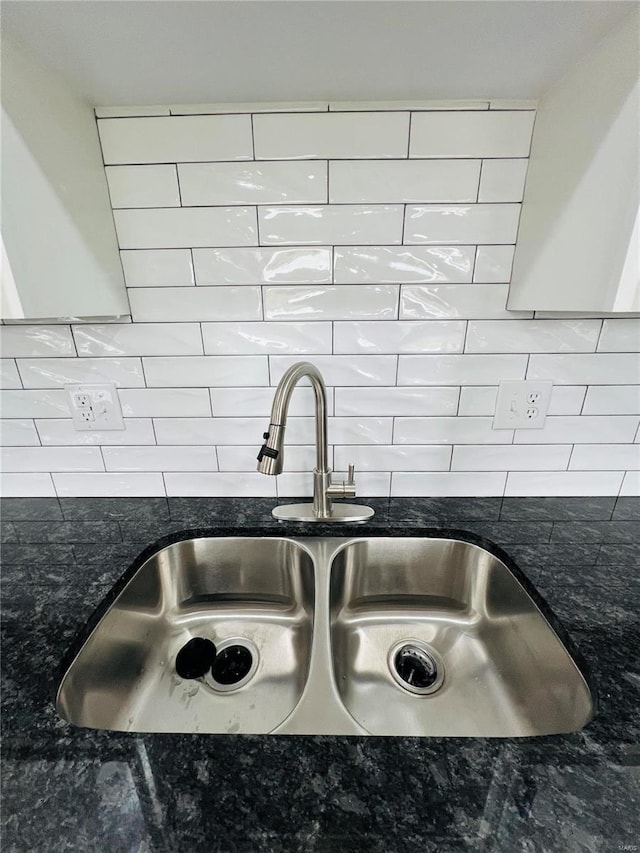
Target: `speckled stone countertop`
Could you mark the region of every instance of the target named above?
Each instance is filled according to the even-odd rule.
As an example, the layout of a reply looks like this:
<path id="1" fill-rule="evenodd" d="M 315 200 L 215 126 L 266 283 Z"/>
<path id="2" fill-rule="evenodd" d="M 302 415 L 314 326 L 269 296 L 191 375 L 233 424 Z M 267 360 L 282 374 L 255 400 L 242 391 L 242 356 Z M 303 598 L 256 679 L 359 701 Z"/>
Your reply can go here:
<path id="1" fill-rule="evenodd" d="M 640 600 L 640 498 L 373 499 L 377 515 L 365 525 L 333 527 L 278 523 L 269 515 L 274 501 L 259 499 L 2 499 L 2 849 L 8 853 L 94 853 L 386 853 L 476 851 L 555 853 L 640 851 L 640 678 L 638 616 Z M 542 738 L 502 739 L 139 735 L 76 729 L 57 718 L 53 702 L 60 661 L 80 629 L 133 559 L 151 543 L 189 529 L 201 535 L 392 535 L 445 527 L 480 535 L 507 551 L 541 592 L 589 664 L 599 690 L 599 716 L 580 733 Z"/>

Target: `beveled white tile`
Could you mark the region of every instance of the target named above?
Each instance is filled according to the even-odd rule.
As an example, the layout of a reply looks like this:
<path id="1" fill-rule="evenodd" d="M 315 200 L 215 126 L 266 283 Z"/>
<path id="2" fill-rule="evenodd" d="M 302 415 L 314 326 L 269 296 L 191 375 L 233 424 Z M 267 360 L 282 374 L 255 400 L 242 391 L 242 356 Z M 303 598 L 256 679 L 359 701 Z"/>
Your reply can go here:
<path id="1" fill-rule="evenodd" d="M 184 388 L 150 389 L 135 389 L 137 390 L 120 389 L 118 393 L 124 418 L 175 417 L 211 417 L 210 399 L 208 389 L 204 388 Z"/>
<path id="2" fill-rule="evenodd" d="M 70 328 L 66 325 L 19 325 L 13 326 L 3 325 L 0 335 L 0 348 L 3 357 L 53 357 L 72 356 L 76 355 Z"/>
<path id="3" fill-rule="evenodd" d="M 479 416 L 494 416 L 498 389 L 494 386 L 461 387 L 460 402 L 458 412 L 460 416 L 474 415 Z M 548 414 L 559 415 L 577 415 L 581 412 L 586 390 L 585 386 L 553 386 L 551 393 Z"/>
<path id="4" fill-rule="evenodd" d="M 178 165 L 181 197 L 183 206 L 251 204 L 327 203 L 327 162 L 294 161 L 290 162 L 277 161 L 273 162 L 264 161 L 256 163 L 194 163 Z"/>
<path id="5" fill-rule="evenodd" d="M 132 446 L 128 447 L 108 447 L 102 450 L 107 471 L 147 472 L 160 471 L 176 471 L 180 472 L 193 471 L 218 471 L 215 449 L 213 446 Z"/>
<path id="6" fill-rule="evenodd" d="M 94 447 L 64 448 L 60 447 L 13 447 L 1 449 L 2 470 L 8 472 L 18 472 L 97 471 L 104 471 L 100 448 Z"/>
<path id="7" fill-rule="evenodd" d="M 323 285 L 315 286 L 277 286 L 264 288 L 264 307 L 265 319 L 278 320 L 322 320 L 395 319 L 397 315 L 399 287 L 392 285 L 341 285 L 337 286 Z"/>
<path id="8" fill-rule="evenodd" d="M 554 445 L 536 446 L 511 444 L 491 446 L 483 445 L 454 446 L 451 469 L 459 471 L 505 471 L 566 470 L 573 445 Z"/>
<path id="9" fill-rule="evenodd" d="M 124 250 L 120 252 L 127 287 L 146 287 L 189 286 L 195 284 L 191 253 L 188 249 L 159 249 L 157 250 Z"/>
<path id="10" fill-rule="evenodd" d="M 192 387 L 269 385 L 267 356 L 187 356 L 185 357 L 144 357 L 143 362 L 148 387 Z"/>
<path id="11" fill-rule="evenodd" d="M 494 444 L 503 445 L 512 442 L 514 430 L 492 430 L 492 418 L 469 417 L 399 417 L 395 419 L 394 434 L 394 444 Z"/>
<path id="12" fill-rule="evenodd" d="M 342 444 L 351 445 L 390 445 L 392 441 L 393 419 L 389 417 L 367 417 L 358 416 L 354 417 L 330 417 L 328 431 L 334 445 Z M 315 442 L 315 424 L 311 424 L 313 428 L 310 439 Z"/>
<path id="13" fill-rule="evenodd" d="M 609 471 L 618 470 L 640 470 L 640 445 L 636 444 L 579 444 L 574 447 L 569 468 L 573 470 L 605 470 Z"/>
<path id="14" fill-rule="evenodd" d="M 276 478 L 277 489 L 279 498 L 302 498 L 310 501 L 313 491 L 313 478 L 311 473 L 284 473 Z M 390 487 L 390 473 L 374 472 L 362 472 L 357 476 L 356 485 L 358 492 L 358 501 L 364 501 L 368 498 L 375 497 L 388 497 Z M 346 480 L 346 473 L 337 471 L 334 475 L 334 481 Z"/>
<path id="15" fill-rule="evenodd" d="M 391 497 L 416 496 L 468 496 L 472 497 L 491 496 L 499 496 L 503 495 L 506 478 L 506 473 L 490 472 L 437 472 L 429 473 L 396 472 L 392 473 L 391 492 Z"/>
<path id="16" fill-rule="evenodd" d="M 0 392 L 0 412 L 7 418 L 67 417 L 71 416 L 67 395 L 64 390 L 9 390 Z"/>
<path id="17" fill-rule="evenodd" d="M 598 352 L 627 352 L 640 353 L 640 319 L 629 319 L 607 319 L 603 320 L 602 332 L 598 345 Z"/>
<path id="18" fill-rule="evenodd" d="M 117 358 L 36 359 L 19 359 L 18 364 L 25 388 L 52 388 L 69 384 L 111 382 L 124 387 L 141 387 L 145 385 L 140 359 L 132 357 Z"/>
<path id="19" fill-rule="evenodd" d="M 265 283 L 284 284 L 331 283 L 332 249 L 329 247 L 306 247 L 304 248 L 249 248 L 193 249 L 193 255 L 198 285 L 244 284 Z"/>
<path id="20" fill-rule="evenodd" d="M 247 160 L 252 158 L 251 118 L 247 115 L 227 115 L 221 116 L 159 117 L 108 119 L 97 121 L 105 164 L 170 163 L 215 160 Z"/>
<path id="21" fill-rule="evenodd" d="M 40 445 L 40 441 L 33 420 L 30 419 L 24 420 L 5 417 L 0 420 L 0 439 L 2 446 L 8 447 L 11 446 L 36 446 Z M 1 414 L 6 415 L 4 411 Z"/>
<path id="22" fill-rule="evenodd" d="M 334 353 L 385 353 L 462 352 L 465 338 L 466 323 L 462 321 L 404 321 L 338 322 L 334 324 Z"/>
<path id="23" fill-rule="evenodd" d="M 228 446 L 218 445 L 217 452 L 220 471 L 255 472 L 257 464 L 257 447 L 255 443 L 247 446 Z M 304 471 L 312 472 L 316 465 L 316 446 L 285 445 L 284 454 L 284 467 L 287 472 L 300 472 Z M 333 448 L 329 447 L 329 464 L 332 468 Z"/>
<path id="24" fill-rule="evenodd" d="M 365 445 L 345 447 L 336 445 L 334 453 L 335 468 L 347 471 L 349 464 L 354 464 L 357 471 L 443 471 L 448 470 L 451 456 L 451 447 L 443 446 L 427 446 Z"/>
<path id="25" fill-rule="evenodd" d="M 119 244 L 122 249 L 154 249 L 208 247 L 214 244 L 233 246 L 257 245 L 257 233 L 255 208 L 243 207 L 207 208 L 191 208 L 121 209 L 113 211 Z"/>
<path id="26" fill-rule="evenodd" d="M 474 282 L 483 283 L 510 282 L 515 245 L 494 245 L 477 247 L 473 278 Z"/>
<path id="27" fill-rule="evenodd" d="M 464 350 L 471 353 L 488 352 L 498 353 L 583 352 L 594 352 L 601 326 L 601 320 L 539 320 L 522 320 L 470 321 Z"/>
<path id="28" fill-rule="evenodd" d="M 304 112 L 327 111 L 328 107 L 327 102 L 309 101 L 311 102 L 255 102 L 233 103 L 217 103 L 180 105 L 173 105 L 170 107 L 172 115 L 209 114 L 218 114 L 276 112 Z"/>
<path id="29" fill-rule="evenodd" d="M 350 388 L 335 388 L 335 409 L 337 415 L 378 415 L 382 414 L 396 416 L 456 415 L 459 391 L 458 387 L 391 387 L 387 388 L 349 387 Z"/>
<path id="30" fill-rule="evenodd" d="M 172 164 L 162 164 L 160 165 L 126 166 L 106 166 L 105 168 L 112 208 L 173 207 L 181 204 L 177 177 L 176 166 Z"/>
<path id="31" fill-rule="evenodd" d="M 533 317 L 533 312 L 517 312 L 509 311 L 505 308 L 509 289 L 507 284 L 438 284 L 434 285 L 406 285 L 401 288 L 400 311 L 400 319 L 445 319 L 449 318 L 470 319 L 507 319 L 515 317 L 529 318 Z"/>
<path id="32" fill-rule="evenodd" d="M 329 107 L 330 111 L 383 111 L 406 110 L 415 111 L 454 110 L 487 110 L 490 103 L 486 100 L 468 100 L 453 99 L 441 100 L 373 101 L 336 102 L 330 102 Z"/>
<path id="33" fill-rule="evenodd" d="M 210 388 L 212 409 L 215 417 L 259 417 L 268 418 L 270 414 L 274 395 L 273 387 L 246 387 L 244 388 Z M 305 385 L 304 381 L 296 387 L 290 401 L 289 416 L 313 416 L 315 412 L 315 399 L 311 385 Z M 333 388 L 327 387 L 327 414 L 333 414 Z M 345 411 L 339 414 L 350 414 Z"/>
<path id="34" fill-rule="evenodd" d="M 412 205 L 406 207 L 404 243 L 431 243 L 476 244 L 480 243 L 497 244 L 515 243 L 516 239 L 520 212 L 520 204 L 498 204 L 448 205 Z"/>
<path id="35" fill-rule="evenodd" d="M 621 497 L 626 496 L 640 496 L 640 472 L 633 471 L 629 471 L 624 474 L 623 482 L 619 494 Z"/>
<path id="36" fill-rule="evenodd" d="M 171 497 L 183 496 L 188 497 L 204 496 L 217 497 L 276 497 L 276 478 L 267 476 L 257 473 L 245 473 L 241 478 L 234 473 L 168 473 L 163 476 L 166 484 L 166 494 Z"/>
<path id="37" fill-rule="evenodd" d="M 195 323 L 136 323 L 125 325 L 112 324 L 102 325 L 81 325 L 73 327 L 73 333 L 79 356 L 106 356 L 110 357 L 132 355 L 189 355 L 202 354 L 203 350 L 199 324 Z"/>
<path id="38" fill-rule="evenodd" d="M 139 117 L 169 115 L 170 111 L 169 106 L 159 105 L 140 105 L 136 106 L 111 106 L 95 107 L 94 111 L 97 118 Z"/>
<path id="39" fill-rule="evenodd" d="M 222 438 L 226 437 L 223 419 L 207 417 L 198 418 L 194 417 L 169 417 L 154 419 L 154 430 L 158 445 L 214 445 Z M 247 437 L 246 444 L 250 441 L 248 437 L 252 432 L 248 419 L 234 418 L 234 425 L 238 434 L 244 433 Z M 253 427 L 260 428 L 256 422 Z M 228 434 L 233 435 L 230 429 Z M 256 434 L 261 437 L 261 432 Z"/>
<path id="40" fill-rule="evenodd" d="M 497 386 L 472 386 L 460 388 L 460 397 L 457 415 L 461 416 L 492 416 L 495 411 L 498 390 Z"/>
<path id="41" fill-rule="evenodd" d="M 23 387 L 21 379 L 17 369 L 16 363 L 13 359 L 7 358 L 0 358 L 0 387 L 3 389 L 19 389 Z"/>
<path id="42" fill-rule="evenodd" d="M 129 293 L 129 297 L 134 324 L 150 322 L 187 322 L 233 320 L 261 320 L 261 295 L 259 287 L 243 286 L 236 287 L 222 286 L 218 287 L 171 288 L 173 287 L 132 289 Z"/>
<path id="43" fill-rule="evenodd" d="M 161 473 L 124 473 L 107 472 L 94 474 L 80 473 L 73 474 L 69 473 L 52 474 L 56 492 L 59 497 L 142 497 L 161 496 L 165 494 L 163 477 Z"/>
<path id="44" fill-rule="evenodd" d="M 402 205 L 318 205 L 313 207 L 303 206 L 259 207 L 258 212 L 260 243 L 264 245 L 283 244 L 299 245 L 316 244 L 346 245 L 353 244 L 398 244 L 402 242 L 403 215 L 404 209 Z"/>
<path id="45" fill-rule="evenodd" d="M 475 112 L 453 111 L 436 113 L 417 113 L 412 116 L 410 148 L 409 157 L 436 157 L 449 158 L 458 157 L 469 158 L 528 157 L 530 147 L 535 111 L 479 111 Z"/>
<path id="46" fill-rule="evenodd" d="M 621 485 L 623 476 L 622 472 L 546 472 L 508 473 L 505 496 L 582 496 L 617 495 Z"/>
<path id="47" fill-rule="evenodd" d="M 320 355 L 313 359 L 313 363 L 321 372 L 327 385 L 342 386 L 390 385 L 395 384 L 396 372 L 396 356 L 392 355 L 343 356 L 337 355 Z M 300 360 L 293 356 L 269 356 L 271 371 L 271 384 L 276 385 L 285 371 L 293 364 Z"/>
<path id="48" fill-rule="evenodd" d="M 329 165 L 329 200 L 333 203 L 350 203 L 475 202 L 477 198 L 480 170 L 480 160 L 466 160 L 412 161 L 403 160 L 363 161 L 331 161 Z"/>
<path id="49" fill-rule="evenodd" d="M 391 247 L 371 247 L 355 246 L 334 249 L 334 274 L 336 283 L 349 283 L 374 282 L 379 284 L 390 283 L 429 282 L 470 282 L 473 266 L 474 247 L 466 246 L 443 247 L 439 246 Z"/>
<path id="50" fill-rule="evenodd" d="M 640 415 L 640 385 L 597 385 L 588 387 L 584 404 L 583 415 Z"/>
<path id="51" fill-rule="evenodd" d="M 83 431 L 75 430 L 73 422 L 67 419 L 37 419 L 36 424 L 43 446 L 77 446 L 128 445 L 156 444 L 151 419 L 125 418 L 125 430 L 101 431 L 101 430 Z"/>
<path id="52" fill-rule="evenodd" d="M 528 356 L 524 355 L 399 355 L 398 385 L 479 385 L 498 384 L 501 380 L 524 379 Z"/>
<path id="53" fill-rule="evenodd" d="M 0 474 L 0 494 L 4 497 L 56 497 L 56 493 L 53 485 L 52 476 L 48 473 L 10 473 L 4 472 Z"/>
<path id="54" fill-rule="evenodd" d="M 482 161 L 482 169 L 478 199 L 479 202 L 522 202 L 528 163 L 528 159 L 490 159 Z"/>
<path id="55" fill-rule="evenodd" d="M 226 323 L 202 323 L 205 353 L 214 355 L 263 353 L 268 354 L 290 353 L 309 354 L 332 353 L 332 330 L 331 323 L 286 323 L 282 322 L 238 323 L 224 322 Z"/>
<path id="56" fill-rule="evenodd" d="M 271 159 L 346 158 L 406 158 L 408 144 L 409 112 L 396 113 L 268 115 L 255 115 L 253 121 L 256 160 Z"/>
<path id="57" fill-rule="evenodd" d="M 549 379 L 558 384 L 599 384 L 603 385 L 614 384 L 627 385 L 640 383 L 640 363 L 636 354 L 597 353 L 593 354 L 531 354 L 527 375 L 527 379 Z"/>
<path id="58" fill-rule="evenodd" d="M 547 413 L 549 415 L 576 415 L 581 414 L 587 388 L 584 386 L 554 386 L 551 392 L 551 396 Z"/>
<path id="59" fill-rule="evenodd" d="M 534 430 L 516 430 L 515 439 L 516 444 L 577 443 L 629 443 L 633 442 L 640 419 L 634 416 L 582 416 L 548 416 L 542 429 Z"/>

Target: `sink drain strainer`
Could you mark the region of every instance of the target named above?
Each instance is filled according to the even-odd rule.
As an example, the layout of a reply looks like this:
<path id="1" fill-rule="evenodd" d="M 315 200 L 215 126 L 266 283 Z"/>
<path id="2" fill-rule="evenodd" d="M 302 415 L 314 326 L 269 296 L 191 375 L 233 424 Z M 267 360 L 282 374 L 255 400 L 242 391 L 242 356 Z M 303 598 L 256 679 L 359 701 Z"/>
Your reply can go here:
<path id="1" fill-rule="evenodd" d="M 417 695 L 429 695 L 440 689 L 444 680 L 444 665 L 441 657 L 437 652 L 422 642 L 414 640 L 404 640 L 393 646 L 389 653 L 388 662 L 390 672 L 399 686 L 408 691 Z"/>
<path id="2" fill-rule="evenodd" d="M 253 643 L 244 638 L 230 638 L 217 644 L 217 654 L 209 672 L 205 675 L 204 679 L 208 686 L 219 692 L 229 692 L 243 687 L 253 676 L 257 670 L 259 658 L 257 649 Z"/>

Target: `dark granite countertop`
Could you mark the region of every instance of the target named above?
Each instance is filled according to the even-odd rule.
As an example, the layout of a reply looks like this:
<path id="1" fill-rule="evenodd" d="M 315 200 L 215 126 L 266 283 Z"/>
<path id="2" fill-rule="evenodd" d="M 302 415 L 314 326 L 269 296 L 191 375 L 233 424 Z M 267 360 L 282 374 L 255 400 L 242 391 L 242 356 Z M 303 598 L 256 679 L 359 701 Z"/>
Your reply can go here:
<path id="1" fill-rule="evenodd" d="M 477 851 L 561 853 L 640 850 L 640 678 L 638 616 L 640 597 L 640 498 L 527 498 L 371 499 L 377 515 L 364 526 L 284 525 L 271 519 L 272 499 L 2 499 L 2 842 L 4 851 L 96 853 L 259 853 L 381 853 Z M 507 552 L 542 593 L 589 664 L 599 689 L 599 714 L 581 733 L 541 738 L 503 739 L 139 735 L 77 729 L 58 719 L 52 701 L 61 660 L 75 636 L 134 558 L 152 543 L 191 529 L 208 535 L 400 535 L 445 527 L 484 537 Z"/>

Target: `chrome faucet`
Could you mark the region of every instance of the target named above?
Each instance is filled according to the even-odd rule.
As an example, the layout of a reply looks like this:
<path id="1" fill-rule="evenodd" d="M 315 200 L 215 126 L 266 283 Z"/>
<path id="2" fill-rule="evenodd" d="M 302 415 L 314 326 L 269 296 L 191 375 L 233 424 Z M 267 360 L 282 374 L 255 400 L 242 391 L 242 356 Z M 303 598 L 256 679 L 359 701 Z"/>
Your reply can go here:
<path id="1" fill-rule="evenodd" d="M 284 436 L 291 394 L 301 378 L 307 376 L 313 388 L 315 400 L 316 448 L 316 466 L 313 473 L 314 479 L 313 502 L 280 506 L 273 510 L 274 517 L 285 520 L 345 522 L 363 521 L 373 516 L 374 512 L 370 507 L 347 504 L 333 505 L 332 499 L 355 497 L 354 466 L 349 466 L 348 479 L 340 484 L 332 484 L 331 479 L 331 469 L 328 464 L 327 419 L 326 387 L 320 371 L 310 362 L 298 362 L 287 370 L 278 384 L 273 401 L 268 431 L 263 434 L 265 441 L 258 455 L 257 470 L 263 474 L 278 475 L 283 471 Z"/>

